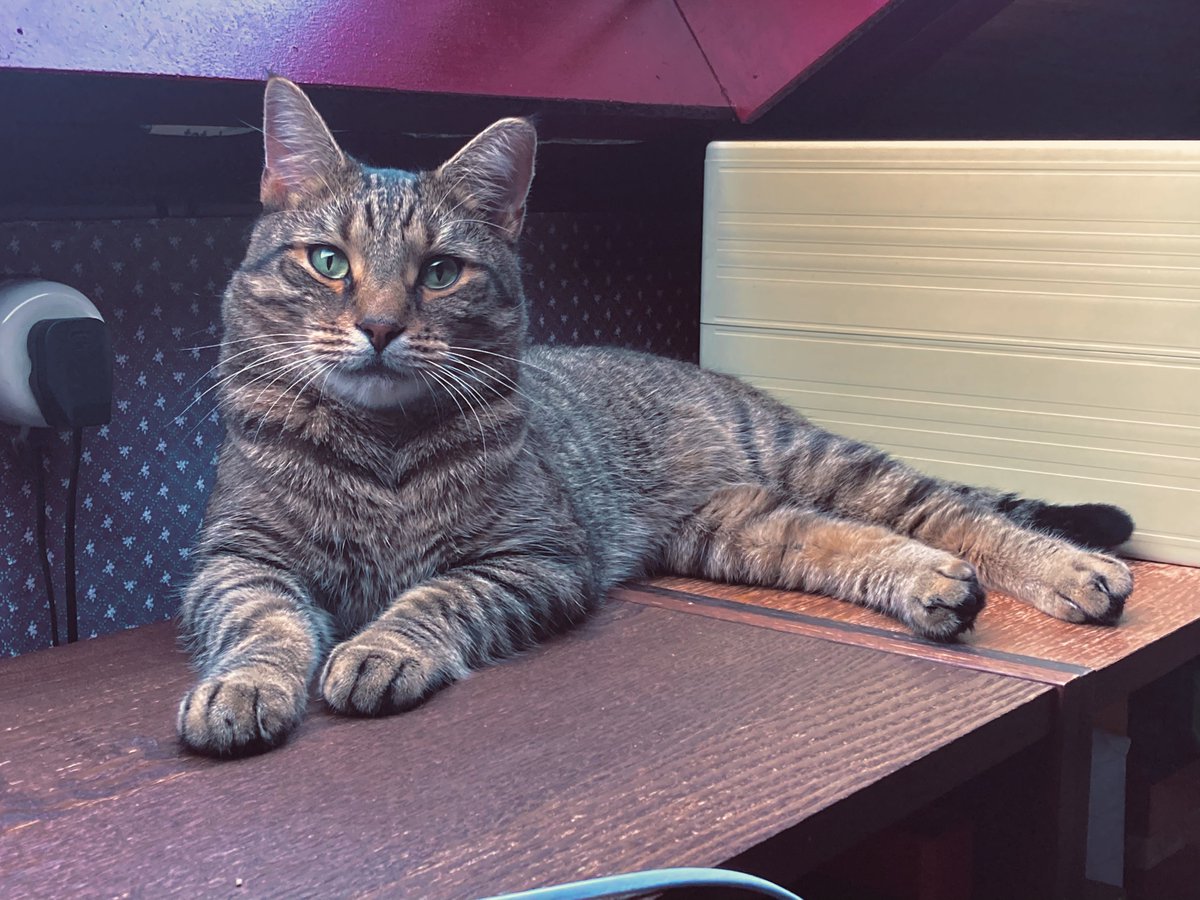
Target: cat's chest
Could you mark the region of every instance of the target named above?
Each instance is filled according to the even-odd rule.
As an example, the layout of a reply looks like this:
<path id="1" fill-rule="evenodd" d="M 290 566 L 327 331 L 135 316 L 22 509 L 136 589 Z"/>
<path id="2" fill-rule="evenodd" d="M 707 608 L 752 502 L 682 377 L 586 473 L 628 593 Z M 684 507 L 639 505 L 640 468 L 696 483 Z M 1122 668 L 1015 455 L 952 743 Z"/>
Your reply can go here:
<path id="1" fill-rule="evenodd" d="M 316 600 L 351 630 L 366 623 L 408 588 L 443 571 L 455 557 L 463 527 L 462 505 L 457 497 L 422 478 L 412 477 L 388 484 L 334 468 L 304 479 L 304 483 L 287 492 L 288 513 L 299 526 L 293 535 L 306 579 L 313 587 Z"/>

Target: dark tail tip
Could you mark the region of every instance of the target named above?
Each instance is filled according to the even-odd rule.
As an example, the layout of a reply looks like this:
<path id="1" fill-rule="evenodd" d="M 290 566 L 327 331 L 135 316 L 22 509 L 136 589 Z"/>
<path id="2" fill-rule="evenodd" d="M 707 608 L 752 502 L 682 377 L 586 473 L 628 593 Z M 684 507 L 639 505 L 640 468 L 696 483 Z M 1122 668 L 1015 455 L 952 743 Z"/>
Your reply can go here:
<path id="1" fill-rule="evenodd" d="M 1047 505 L 1035 511 L 1030 525 L 1089 548 L 1108 549 L 1118 546 L 1130 538 L 1134 530 L 1134 523 L 1129 514 L 1119 507 L 1105 504 L 1082 504 L 1069 506 Z"/>

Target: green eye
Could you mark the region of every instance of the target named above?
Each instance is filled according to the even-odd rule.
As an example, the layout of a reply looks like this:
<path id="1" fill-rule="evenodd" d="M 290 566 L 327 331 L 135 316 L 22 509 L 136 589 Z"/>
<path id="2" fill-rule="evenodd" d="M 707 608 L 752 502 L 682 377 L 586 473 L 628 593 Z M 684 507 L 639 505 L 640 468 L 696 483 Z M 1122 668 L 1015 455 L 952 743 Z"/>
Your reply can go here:
<path id="1" fill-rule="evenodd" d="M 309 260 L 314 269 L 323 276 L 335 280 L 341 280 L 347 278 L 350 272 L 349 261 L 341 251 L 333 247 L 325 245 L 320 245 L 309 249 Z"/>
<path id="2" fill-rule="evenodd" d="M 454 284 L 460 276 L 461 268 L 459 261 L 451 257 L 442 256 L 431 259 L 425 263 L 421 275 L 421 282 L 425 287 L 436 290 L 446 288 Z"/>

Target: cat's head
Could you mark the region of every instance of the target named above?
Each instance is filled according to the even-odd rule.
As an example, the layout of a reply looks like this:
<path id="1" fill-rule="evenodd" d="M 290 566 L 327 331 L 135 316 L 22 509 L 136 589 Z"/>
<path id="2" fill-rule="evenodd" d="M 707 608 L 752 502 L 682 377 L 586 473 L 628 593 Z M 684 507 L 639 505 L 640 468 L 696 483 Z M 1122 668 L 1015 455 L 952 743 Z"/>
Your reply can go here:
<path id="1" fill-rule="evenodd" d="M 261 183 L 262 215 L 254 229 L 247 256 L 226 293 L 223 370 L 233 391 L 263 391 L 268 400 L 283 392 L 315 392 L 358 407 L 392 410 L 434 392 L 469 397 L 497 389 L 489 372 L 511 373 L 525 340 L 526 317 L 515 244 L 522 228 L 526 196 L 533 176 L 536 133 L 528 121 L 507 118 L 492 125 L 436 170 L 418 173 L 368 167 L 345 155 L 304 93 L 287 79 L 273 78 L 267 83 L 264 114 L 265 164 Z"/>

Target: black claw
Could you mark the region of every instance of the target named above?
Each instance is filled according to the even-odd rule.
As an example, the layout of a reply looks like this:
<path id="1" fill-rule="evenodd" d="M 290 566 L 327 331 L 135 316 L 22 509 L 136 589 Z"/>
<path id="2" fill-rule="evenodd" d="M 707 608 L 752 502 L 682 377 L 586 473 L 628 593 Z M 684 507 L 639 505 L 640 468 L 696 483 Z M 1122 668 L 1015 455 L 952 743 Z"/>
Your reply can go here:
<path id="1" fill-rule="evenodd" d="M 209 716 L 217 698 L 223 687 L 223 682 L 218 682 L 206 702 L 205 713 L 206 718 Z"/>
<path id="2" fill-rule="evenodd" d="M 350 690 L 351 695 L 361 679 L 367 666 L 372 660 L 378 658 L 373 654 L 369 654 L 363 658 L 358 668 Z"/>
<path id="3" fill-rule="evenodd" d="M 1123 614 L 1125 600 L 1110 596 L 1111 602 L 1109 609 L 1101 616 L 1096 619 L 1096 623 L 1104 625 L 1115 625 L 1120 619 Z"/>
<path id="4" fill-rule="evenodd" d="M 259 707 L 260 701 L 260 691 L 259 687 L 255 686 L 251 704 L 254 720 L 258 733 L 262 736 L 263 730 Z"/>
<path id="5" fill-rule="evenodd" d="M 387 690 L 387 695 L 390 696 L 398 681 L 402 677 L 409 665 L 408 660 L 400 662 L 396 672 L 390 681 Z"/>
<path id="6" fill-rule="evenodd" d="M 195 696 L 195 688 L 187 694 L 180 720 L 185 725 Z"/>

